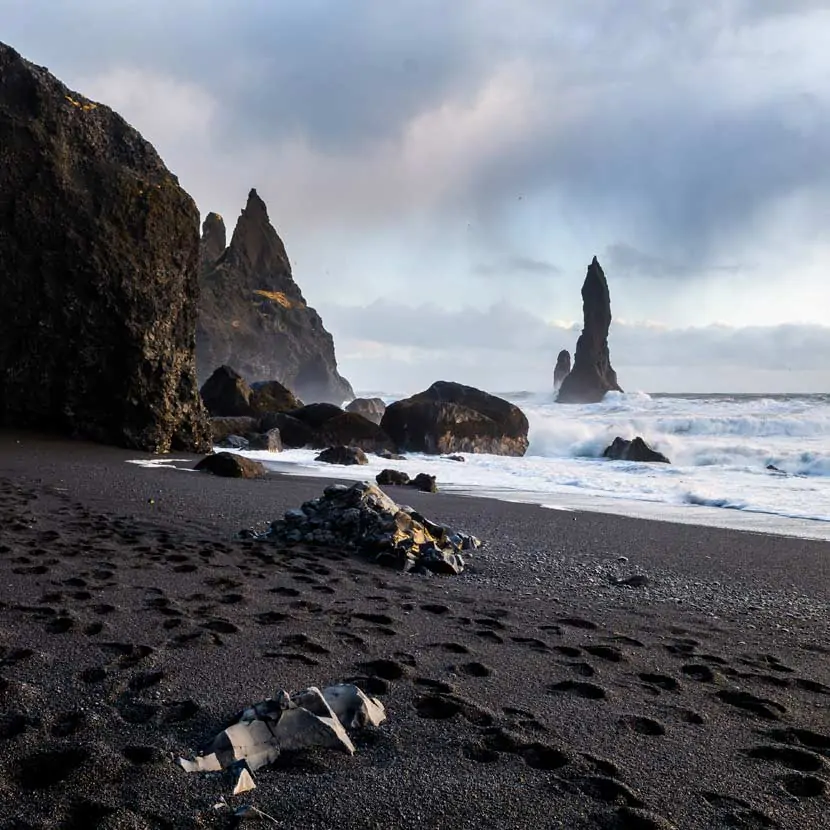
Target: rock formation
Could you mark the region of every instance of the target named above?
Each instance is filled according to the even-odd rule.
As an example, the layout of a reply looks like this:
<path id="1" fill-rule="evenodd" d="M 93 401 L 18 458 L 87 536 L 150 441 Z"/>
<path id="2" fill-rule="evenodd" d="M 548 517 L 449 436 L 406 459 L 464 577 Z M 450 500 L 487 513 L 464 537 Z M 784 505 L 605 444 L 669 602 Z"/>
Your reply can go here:
<path id="1" fill-rule="evenodd" d="M 282 519 L 272 522 L 269 531 L 257 538 L 270 540 L 280 545 L 299 544 L 313 544 L 359 553 L 379 563 L 402 570 L 429 571 L 446 574 L 459 574 L 466 565 L 462 553 L 480 548 L 481 542 L 474 537 L 435 524 L 410 508 L 399 506 L 375 485 L 360 481 L 352 486 L 332 485 L 326 487 L 322 497 L 304 503 L 300 509 L 289 510 Z"/>
<path id="2" fill-rule="evenodd" d="M 151 146 L 115 112 L 67 88 L 44 68 L 31 64 L 6 45 L 0 46 L 0 424 L 47 429 L 152 452 L 175 450 L 206 451 L 210 446 L 209 426 L 198 392 L 194 362 L 194 335 L 197 311 L 199 241 L 197 208 Z"/>
<path id="3" fill-rule="evenodd" d="M 641 462 L 671 463 L 668 457 L 652 448 L 639 436 L 630 441 L 618 436 L 604 452 L 602 456 L 614 460 L 623 460 Z"/>
<path id="4" fill-rule="evenodd" d="M 233 365 L 248 382 L 277 380 L 306 401 L 328 401 L 338 404 L 355 397 L 350 385 L 337 371 L 333 341 L 316 311 L 308 306 L 292 276 L 291 266 L 283 244 L 269 220 L 265 204 L 255 190 L 251 190 L 228 247 L 224 249 L 224 225 L 218 214 L 209 214 L 203 226 L 201 277 L 201 296 L 197 334 L 197 367 L 200 378 L 206 378 L 218 365 Z"/>
<path id="5" fill-rule="evenodd" d="M 381 426 L 400 451 L 442 454 L 462 452 L 483 453 L 512 456 L 523 456 L 528 446 L 528 420 L 520 409 L 507 401 L 474 388 L 451 382 L 439 381 L 423 392 L 390 405 L 382 417 Z"/>
<path id="6" fill-rule="evenodd" d="M 592 403 L 600 401 L 609 390 L 622 391 L 617 382 L 616 374 L 611 365 L 607 339 L 611 321 L 610 294 L 604 273 L 595 256 L 588 269 L 586 278 L 582 288 L 584 327 L 577 343 L 572 370 L 563 381 L 556 400 L 561 403 Z"/>
<path id="7" fill-rule="evenodd" d="M 356 413 L 379 425 L 381 421 L 386 408 L 382 398 L 358 398 L 350 402 L 346 407 L 346 411 Z"/>
<path id="8" fill-rule="evenodd" d="M 554 391 L 558 391 L 561 387 L 562 383 L 571 371 L 571 358 L 570 353 L 566 350 L 561 350 L 558 356 L 554 372 Z"/>
<path id="9" fill-rule="evenodd" d="M 360 465 L 364 465 L 368 464 L 368 459 L 364 451 L 358 447 L 340 445 L 329 447 L 325 449 L 315 457 L 315 460 L 324 463 L 347 466 Z"/>
<path id="10" fill-rule="evenodd" d="M 221 452 L 216 454 L 209 455 L 198 462 L 194 469 L 201 472 L 207 472 L 220 477 L 247 478 L 262 478 L 266 473 L 266 469 L 261 463 L 230 452 Z"/>

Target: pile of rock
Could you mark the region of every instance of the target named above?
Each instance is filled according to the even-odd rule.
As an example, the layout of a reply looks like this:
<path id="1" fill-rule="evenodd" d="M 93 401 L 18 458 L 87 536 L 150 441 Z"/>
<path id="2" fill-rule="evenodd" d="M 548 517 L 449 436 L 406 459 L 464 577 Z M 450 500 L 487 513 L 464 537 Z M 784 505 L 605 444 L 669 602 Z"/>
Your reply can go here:
<path id="1" fill-rule="evenodd" d="M 229 366 L 222 366 L 215 370 L 200 392 L 210 415 L 214 445 L 239 450 L 264 450 L 279 452 L 284 447 L 291 448 L 310 447 L 319 449 L 346 446 L 369 452 L 392 452 L 395 448 L 393 441 L 378 424 L 356 411 L 346 411 L 332 403 L 313 403 L 305 406 L 290 390 L 275 380 L 249 385 L 242 376 Z M 380 414 L 375 407 L 375 415 L 380 421 Z"/>
<path id="2" fill-rule="evenodd" d="M 460 574 L 466 565 L 462 553 L 480 548 L 482 543 L 473 536 L 445 528 L 430 521 L 409 507 L 400 506 L 376 486 L 367 482 L 360 482 L 351 486 L 331 485 L 324 490 L 323 496 L 305 503 L 298 509 L 289 510 L 282 519 L 272 522 L 269 530 L 259 538 L 269 539 L 282 545 L 304 543 L 358 552 L 381 564 L 404 571 Z"/>

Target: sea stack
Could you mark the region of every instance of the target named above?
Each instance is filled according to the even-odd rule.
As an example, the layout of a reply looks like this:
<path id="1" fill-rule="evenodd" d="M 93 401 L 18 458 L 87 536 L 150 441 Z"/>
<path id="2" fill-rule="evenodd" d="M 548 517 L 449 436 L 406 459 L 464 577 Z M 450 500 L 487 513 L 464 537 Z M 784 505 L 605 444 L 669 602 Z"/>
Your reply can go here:
<path id="1" fill-rule="evenodd" d="M 211 445 L 209 424 L 198 393 L 194 359 L 199 260 L 198 209 L 150 144 L 115 112 L 67 88 L 44 68 L 28 62 L 10 47 L 0 43 L 0 329 L 0 424 L 43 429 L 152 452 L 175 450 L 208 451 Z"/>
<path id="2" fill-rule="evenodd" d="M 224 248 L 224 224 L 218 214 L 209 214 L 203 225 L 201 279 L 201 295 L 196 344 L 197 368 L 200 379 L 205 381 L 218 366 L 231 365 L 250 383 L 277 380 L 307 402 L 331 402 L 339 405 L 355 397 L 352 388 L 337 370 L 333 340 L 316 311 L 308 306 L 292 275 L 292 269 L 283 243 L 269 220 L 266 206 L 255 190 L 251 190 L 228 247 Z"/>
<path id="3" fill-rule="evenodd" d="M 601 401 L 608 391 L 622 391 L 617 382 L 616 374 L 611 365 L 607 340 L 611 321 L 610 296 L 606 278 L 598 260 L 594 257 L 589 267 L 582 289 L 584 325 L 575 350 L 573 368 L 563 381 L 557 397 L 558 403 L 593 403 Z"/>
<path id="4" fill-rule="evenodd" d="M 566 350 L 561 350 L 558 356 L 554 372 L 554 391 L 558 391 L 564 380 L 571 371 L 571 358 L 570 353 Z"/>

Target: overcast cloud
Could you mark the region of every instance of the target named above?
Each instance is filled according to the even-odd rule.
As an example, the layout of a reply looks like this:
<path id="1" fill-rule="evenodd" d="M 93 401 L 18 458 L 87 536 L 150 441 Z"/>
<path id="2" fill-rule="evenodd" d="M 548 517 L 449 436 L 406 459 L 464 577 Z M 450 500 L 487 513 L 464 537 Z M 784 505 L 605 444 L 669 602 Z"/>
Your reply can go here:
<path id="1" fill-rule="evenodd" d="M 723 0 L 712 4 L 677 0 L 567 0 L 553 5 L 529 0 L 378 2 L 370 0 L 246 0 L 206 3 L 201 0 L 0 0 L 0 37 L 83 93 L 113 106 L 147 136 L 205 212 L 217 209 L 233 222 L 251 186 L 256 186 L 287 246 L 299 284 L 334 334 L 343 371 L 359 387 L 413 388 L 447 374 L 493 388 L 547 388 L 554 354 L 576 341 L 568 327 L 581 319 L 580 288 L 587 264 L 597 253 L 610 280 L 613 308 L 612 355 L 623 385 L 654 390 L 689 388 L 827 389 L 830 240 L 830 50 L 830 0 Z"/>

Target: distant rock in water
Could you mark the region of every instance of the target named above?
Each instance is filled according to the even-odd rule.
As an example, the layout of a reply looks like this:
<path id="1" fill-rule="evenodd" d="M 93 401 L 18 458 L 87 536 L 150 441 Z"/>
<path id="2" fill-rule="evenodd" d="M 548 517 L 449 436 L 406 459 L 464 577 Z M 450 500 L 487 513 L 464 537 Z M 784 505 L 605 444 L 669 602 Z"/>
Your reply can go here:
<path id="1" fill-rule="evenodd" d="M 432 454 L 445 454 L 461 452 L 494 454 L 509 456 L 523 456 L 528 446 L 528 421 L 523 412 L 510 402 L 474 388 L 440 380 L 423 392 L 392 404 L 386 409 L 380 426 L 388 434 L 399 450 L 406 452 L 420 452 Z"/>
<path id="2" fill-rule="evenodd" d="M 590 265 L 582 288 L 584 327 L 577 343 L 572 369 L 562 382 L 557 399 L 561 403 L 592 403 L 601 401 L 608 391 L 622 391 L 617 382 L 616 374 L 611 365 L 607 340 L 611 321 L 610 296 L 606 278 L 598 261 L 595 256 Z"/>
<path id="3" fill-rule="evenodd" d="M 44 68 L 33 65 L 8 46 L 0 45 L 0 424 L 45 429 L 151 452 L 210 450 L 210 427 L 198 391 L 194 361 L 194 337 L 198 297 L 199 215 L 196 206 L 147 141 L 114 111 L 68 89 Z"/>
<path id="4" fill-rule="evenodd" d="M 571 358 L 570 353 L 566 350 L 561 350 L 558 356 L 554 372 L 554 391 L 558 391 L 561 387 L 562 383 L 571 371 Z"/>
<path id="5" fill-rule="evenodd" d="M 671 463 L 668 457 L 653 449 L 640 437 L 636 437 L 632 440 L 627 440 L 618 436 L 604 452 L 604 457 L 614 460 L 621 460 L 641 462 Z"/>
<path id="6" fill-rule="evenodd" d="M 355 396 L 350 384 L 338 373 L 333 340 L 316 311 L 307 305 L 293 277 L 290 263 L 283 244 L 269 220 L 265 204 L 255 190 L 251 190 L 228 247 L 224 248 L 224 224 L 218 214 L 209 214 L 204 223 L 201 250 L 201 295 L 196 342 L 198 377 L 205 379 L 218 365 L 232 365 L 249 382 L 277 380 L 304 400 L 310 402 L 324 401 L 339 404 Z"/>

